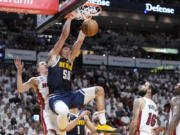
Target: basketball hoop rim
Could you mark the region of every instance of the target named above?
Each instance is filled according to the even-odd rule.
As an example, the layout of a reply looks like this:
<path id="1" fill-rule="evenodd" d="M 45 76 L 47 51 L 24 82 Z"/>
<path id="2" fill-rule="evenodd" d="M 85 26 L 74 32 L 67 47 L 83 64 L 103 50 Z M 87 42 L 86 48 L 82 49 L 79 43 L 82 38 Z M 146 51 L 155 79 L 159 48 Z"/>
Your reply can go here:
<path id="1" fill-rule="evenodd" d="M 102 10 L 102 7 L 100 5 L 93 3 L 86 3 L 82 5 L 85 6 L 95 6 L 99 8 L 101 13 Z"/>

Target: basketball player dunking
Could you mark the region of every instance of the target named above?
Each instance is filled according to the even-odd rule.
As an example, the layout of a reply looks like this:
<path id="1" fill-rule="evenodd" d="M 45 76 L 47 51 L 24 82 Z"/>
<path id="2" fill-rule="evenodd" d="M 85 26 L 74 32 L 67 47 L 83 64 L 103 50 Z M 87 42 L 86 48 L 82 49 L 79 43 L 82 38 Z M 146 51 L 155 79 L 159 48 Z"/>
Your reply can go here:
<path id="1" fill-rule="evenodd" d="M 180 83 L 178 83 L 175 87 L 175 92 L 177 96 L 172 98 L 171 103 L 171 108 L 169 120 L 169 124 L 165 133 L 165 135 L 180 135 Z"/>
<path id="2" fill-rule="evenodd" d="M 47 86 L 47 78 L 48 72 L 47 67 L 47 63 L 44 61 L 39 62 L 38 65 L 37 70 L 40 74 L 40 76 L 31 78 L 26 82 L 23 83 L 22 78 L 22 72 L 24 64 L 23 63 L 21 60 L 22 59 L 17 58 L 14 63 L 15 63 L 17 70 L 17 86 L 18 92 L 19 92 L 23 93 L 27 91 L 31 88 L 33 88 L 36 92 L 38 96 L 40 102 L 41 108 L 41 119 L 44 132 L 44 135 L 54 135 L 59 134 L 59 130 L 57 124 L 57 115 L 50 110 L 49 105 L 49 99 L 48 94 L 49 96 L 49 90 Z M 85 111 L 81 113 L 81 115 L 74 120 L 74 122 L 68 124 L 67 130 L 68 132 L 71 128 L 73 123 L 76 122 L 77 124 L 78 120 L 79 120 L 85 116 L 83 115 L 87 115 L 90 113 L 87 111 Z"/>
<path id="3" fill-rule="evenodd" d="M 130 135 L 152 135 L 154 134 L 154 130 L 153 129 L 157 127 L 157 118 L 158 112 L 156 104 L 153 102 L 152 97 L 157 91 L 153 85 L 151 83 L 147 82 L 141 87 L 141 88 L 139 92 L 140 95 L 144 97 L 136 99 L 135 99 L 133 107 L 133 113 L 132 120 L 130 126 Z"/>
<path id="4" fill-rule="evenodd" d="M 63 27 L 61 35 L 59 39 L 52 50 L 49 52 L 48 57 L 48 84 L 50 96 L 49 97 L 49 103 L 50 107 L 58 116 L 58 118 L 57 123 L 60 130 L 61 135 L 65 135 L 66 133 L 67 119 L 67 115 L 69 111 L 69 108 L 77 108 L 75 107 L 81 108 L 83 104 L 87 104 L 90 100 L 95 99 L 96 99 L 97 103 L 97 110 L 103 112 L 99 117 L 100 122 L 102 125 L 106 125 L 104 98 L 104 90 L 102 87 L 98 86 L 87 88 L 82 89 L 77 91 L 72 91 L 71 84 L 71 78 L 73 62 L 79 52 L 85 38 L 85 36 L 82 31 L 80 31 L 78 37 L 77 41 L 76 41 L 73 46 L 71 51 L 70 47 L 66 44 L 64 44 L 70 32 L 70 28 L 71 22 L 74 17 L 70 16 L 71 17 L 68 17 Z M 114 130 L 113 128 L 110 130 Z"/>

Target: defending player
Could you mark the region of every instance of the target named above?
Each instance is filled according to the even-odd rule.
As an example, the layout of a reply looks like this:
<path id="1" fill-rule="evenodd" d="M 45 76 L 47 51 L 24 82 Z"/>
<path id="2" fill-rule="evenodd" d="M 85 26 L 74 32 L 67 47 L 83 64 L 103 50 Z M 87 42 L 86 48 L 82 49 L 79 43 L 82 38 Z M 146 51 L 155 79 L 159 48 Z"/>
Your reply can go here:
<path id="1" fill-rule="evenodd" d="M 37 70 L 40 74 L 40 76 L 30 78 L 27 82 L 23 83 L 22 78 L 22 72 L 24 64 L 21 61 L 21 59 L 17 58 L 14 63 L 15 63 L 17 70 L 17 86 L 18 92 L 19 92 L 23 93 L 27 91 L 31 88 L 33 88 L 36 92 L 38 96 L 39 101 L 41 106 L 41 112 L 40 112 L 43 129 L 44 131 L 44 135 L 54 135 L 59 134 L 59 130 L 57 124 L 57 115 L 50 110 L 49 105 L 49 97 L 48 99 L 49 91 L 47 85 L 47 78 L 48 72 L 47 67 L 47 63 L 44 61 L 39 62 L 38 65 Z M 73 125 L 75 121 L 77 123 L 80 119 L 84 117 L 84 115 L 88 115 L 90 113 L 87 111 L 85 111 L 80 114 L 73 122 L 68 124 L 67 128 L 67 132 L 71 130 L 72 123 Z"/>
<path id="2" fill-rule="evenodd" d="M 67 119 L 67 115 L 69 111 L 69 108 L 74 108 L 76 107 L 81 108 L 82 105 L 87 103 L 91 100 L 95 98 L 97 103 L 97 110 L 103 112 L 99 117 L 100 121 L 102 125 L 106 124 L 104 98 L 104 90 L 102 87 L 98 86 L 93 87 L 89 88 L 85 88 L 78 91 L 72 91 L 71 84 L 71 78 L 73 62 L 76 57 L 78 52 L 79 52 L 85 38 L 85 36 L 82 31 L 80 31 L 77 40 L 74 44 L 71 51 L 70 47 L 65 43 L 65 42 L 70 32 L 70 28 L 71 22 L 74 17 L 70 16 L 71 17 L 68 17 L 63 27 L 63 29 L 61 35 L 59 39 L 52 50 L 49 52 L 48 57 L 48 85 L 50 94 L 49 103 L 51 108 L 54 112 L 58 114 L 58 121 L 57 119 L 58 126 L 60 130 L 61 135 L 65 135 L 66 133 Z M 114 130 L 114 129 L 107 126 L 103 126 L 110 129 L 108 130 Z"/>
<path id="3" fill-rule="evenodd" d="M 171 109 L 170 113 L 169 124 L 165 133 L 165 135 L 180 135 L 180 83 L 178 83 L 175 87 L 175 92 L 177 96 L 172 98 L 171 103 Z"/>
<path id="4" fill-rule="evenodd" d="M 156 104 L 153 102 L 152 97 L 157 91 L 153 85 L 151 83 L 147 82 L 142 86 L 142 87 L 139 94 L 144 97 L 136 99 L 135 99 L 133 107 L 133 113 L 132 120 L 130 126 L 130 135 L 152 135 L 154 134 L 154 130 L 153 129 L 157 127 L 157 120 L 158 112 Z"/>
<path id="5" fill-rule="evenodd" d="M 96 131 L 96 127 L 94 125 L 90 120 L 88 115 L 85 115 L 84 118 L 82 118 L 78 121 L 76 125 L 75 124 L 70 128 L 72 128 L 68 133 L 67 131 L 67 135 L 86 135 L 86 128 L 90 129 L 91 132 L 95 134 L 97 133 Z M 69 112 L 70 116 L 69 114 L 69 120 L 70 122 L 77 118 L 83 111 L 82 111 L 77 108 L 72 108 L 74 109 L 70 109 L 70 114 Z"/>

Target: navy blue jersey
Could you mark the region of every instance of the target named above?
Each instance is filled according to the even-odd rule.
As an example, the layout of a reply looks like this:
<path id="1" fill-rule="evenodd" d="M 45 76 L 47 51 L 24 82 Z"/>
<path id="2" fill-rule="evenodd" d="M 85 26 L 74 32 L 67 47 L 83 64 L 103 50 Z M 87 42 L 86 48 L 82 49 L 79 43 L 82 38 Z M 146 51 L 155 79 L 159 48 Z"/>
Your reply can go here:
<path id="1" fill-rule="evenodd" d="M 77 124 L 71 131 L 67 132 L 67 135 L 85 135 L 85 123 L 84 118 L 83 118 L 79 120 Z M 76 116 L 71 116 L 69 120 L 70 122 L 74 120 L 75 118 L 76 120 Z M 79 113 L 79 116 L 82 112 L 81 110 Z"/>
<path id="2" fill-rule="evenodd" d="M 71 76 L 72 66 L 70 62 L 69 63 L 68 59 L 61 57 L 60 56 L 56 64 L 57 65 L 49 66 L 48 69 L 48 80 L 49 94 L 61 93 L 65 91 L 69 91 L 73 90 L 71 88 Z"/>

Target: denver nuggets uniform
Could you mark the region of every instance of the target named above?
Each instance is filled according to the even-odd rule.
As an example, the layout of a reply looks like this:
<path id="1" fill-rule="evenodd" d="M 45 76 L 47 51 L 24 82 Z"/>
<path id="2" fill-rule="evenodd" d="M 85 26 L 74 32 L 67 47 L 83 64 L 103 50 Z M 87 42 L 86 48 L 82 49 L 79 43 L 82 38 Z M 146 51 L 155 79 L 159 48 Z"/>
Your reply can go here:
<path id="1" fill-rule="evenodd" d="M 138 123 L 138 130 L 136 134 L 137 135 L 153 135 L 152 132 L 153 132 L 153 128 L 157 127 L 157 122 L 158 110 L 156 104 L 151 100 L 145 97 L 143 97 L 144 101 L 145 101 L 145 105 L 143 109 L 139 114 Z"/>
<path id="2" fill-rule="evenodd" d="M 55 103 L 58 101 L 62 101 L 70 108 L 77 108 L 75 107 L 81 108 L 84 103 L 84 98 L 85 92 L 82 90 L 76 91 L 72 91 L 71 84 L 72 65 L 67 59 L 60 56 L 59 57 L 56 64 L 48 67 L 48 84 L 50 96 L 49 100 L 49 104 L 52 110 L 55 111 L 54 108 Z"/>
<path id="3" fill-rule="evenodd" d="M 175 105 L 179 103 L 177 102 L 180 102 L 180 97 L 175 97 L 171 99 L 173 100 L 172 101 L 174 104 L 170 111 L 169 119 L 169 123 L 172 119 L 172 118 L 176 113 L 177 109 L 177 105 Z M 180 122 L 179 122 L 175 130 L 174 130 L 172 135 L 180 135 Z"/>
<path id="4" fill-rule="evenodd" d="M 67 132 L 67 135 L 85 135 L 85 122 L 84 118 L 83 118 L 79 120 L 77 124 L 71 131 Z M 69 121 L 70 122 L 74 120 L 75 118 L 76 120 L 76 116 L 70 116 Z M 83 112 L 81 111 L 79 111 L 78 116 Z"/>
<path id="5" fill-rule="evenodd" d="M 41 117 L 42 124 L 44 132 L 45 135 L 47 134 L 47 130 L 51 129 L 52 130 L 56 132 L 57 133 L 59 132 L 58 129 L 56 121 L 57 117 L 56 114 L 51 111 L 49 107 L 49 97 L 48 99 L 49 94 L 49 90 L 47 84 L 47 77 L 43 76 L 39 76 L 38 78 L 37 76 L 38 83 L 39 81 L 38 85 L 38 89 L 35 90 L 38 96 L 39 101 L 42 109 L 40 113 Z"/>
<path id="6" fill-rule="evenodd" d="M 72 90 L 71 85 L 71 76 L 72 66 L 70 62 L 66 59 L 62 57 L 59 57 L 59 58 L 56 65 L 52 66 L 51 65 L 48 69 L 48 81 L 49 93 L 52 94 L 62 93 L 65 92 L 70 91 Z"/>

